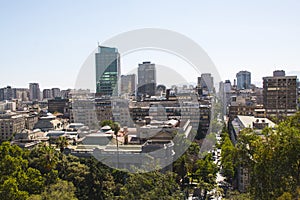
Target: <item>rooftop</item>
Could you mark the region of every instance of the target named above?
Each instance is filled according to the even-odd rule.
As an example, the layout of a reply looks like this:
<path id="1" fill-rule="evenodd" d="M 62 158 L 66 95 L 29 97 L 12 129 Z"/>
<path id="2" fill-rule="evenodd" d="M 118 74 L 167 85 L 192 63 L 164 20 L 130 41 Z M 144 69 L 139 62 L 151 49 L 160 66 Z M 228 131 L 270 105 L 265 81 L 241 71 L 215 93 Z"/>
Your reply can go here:
<path id="1" fill-rule="evenodd" d="M 252 116 L 246 116 L 238 115 L 237 117 L 239 121 L 242 126 L 241 128 L 253 128 L 253 125 L 256 123 L 264 123 L 268 124 L 268 127 L 273 128 L 277 125 L 276 124 L 267 118 L 259 118 Z"/>

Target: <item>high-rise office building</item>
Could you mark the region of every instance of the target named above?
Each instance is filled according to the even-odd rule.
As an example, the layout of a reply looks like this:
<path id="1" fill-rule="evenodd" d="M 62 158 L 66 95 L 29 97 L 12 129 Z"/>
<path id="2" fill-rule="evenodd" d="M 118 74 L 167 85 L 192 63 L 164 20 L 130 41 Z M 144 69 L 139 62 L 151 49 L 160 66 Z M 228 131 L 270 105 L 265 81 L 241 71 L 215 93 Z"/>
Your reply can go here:
<path id="1" fill-rule="evenodd" d="M 139 64 L 138 71 L 138 85 L 137 96 L 153 96 L 155 95 L 156 81 L 156 71 L 155 64 L 154 64 L 150 62 L 144 62 L 141 64 Z"/>
<path id="2" fill-rule="evenodd" d="M 39 101 L 40 99 L 40 91 L 39 84 L 37 83 L 30 83 L 29 86 L 29 92 L 30 100 L 33 101 Z"/>
<path id="3" fill-rule="evenodd" d="M 128 75 L 121 75 L 121 94 L 135 94 L 136 82 L 136 75 L 134 74 L 130 74 Z"/>
<path id="4" fill-rule="evenodd" d="M 198 77 L 198 87 L 199 87 L 203 90 L 207 91 L 209 94 L 213 93 L 214 89 L 214 85 L 213 78 L 210 73 L 205 73 L 201 74 L 201 77 Z"/>
<path id="5" fill-rule="evenodd" d="M 296 84 L 297 76 L 285 76 L 285 72 L 282 70 L 278 70 L 273 72 L 273 76 L 269 77 L 263 77 L 263 99 L 264 107 L 266 111 L 268 117 L 275 117 L 279 119 L 283 117 L 293 115 L 297 110 L 297 88 Z"/>
<path id="6" fill-rule="evenodd" d="M 239 90 L 246 89 L 250 89 L 251 85 L 251 73 L 247 71 L 241 71 L 236 74 L 237 82 L 237 89 Z"/>
<path id="7" fill-rule="evenodd" d="M 119 90 L 118 81 L 120 77 L 120 56 L 117 49 L 115 48 L 100 46 L 98 46 L 98 51 L 95 55 L 96 73 L 96 91 L 98 95 L 110 96 L 114 95 L 115 96 L 119 94 Z"/>

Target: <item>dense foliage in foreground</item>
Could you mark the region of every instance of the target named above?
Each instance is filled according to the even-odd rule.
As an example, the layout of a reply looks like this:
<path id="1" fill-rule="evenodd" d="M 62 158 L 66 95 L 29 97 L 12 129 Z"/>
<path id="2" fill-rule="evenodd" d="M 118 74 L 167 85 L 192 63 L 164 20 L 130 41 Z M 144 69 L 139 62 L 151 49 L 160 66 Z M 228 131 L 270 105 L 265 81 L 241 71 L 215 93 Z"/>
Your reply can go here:
<path id="1" fill-rule="evenodd" d="M 229 181 L 233 183 L 236 176 L 236 168 L 242 165 L 249 170 L 250 180 L 250 184 L 248 190 L 249 198 L 239 197 L 237 199 L 259 199 L 263 200 L 276 199 L 280 200 L 283 199 L 300 199 L 300 112 L 289 118 L 280 123 L 274 130 L 270 128 L 265 128 L 260 135 L 250 128 L 247 128 L 240 132 L 237 142 L 234 146 L 230 141 L 228 133 L 224 130 L 222 135 L 223 139 L 222 146 L 222 160 L 223 172 L 227 179 Z"/>
<path id="2" fill-rule="evenodd" d="M 218 168 L 212 161 L 212 155 L 208 154 L 202 159 L 199 155 L 199 147 L 198 143 L 192 143 L 188 149 L 173 165 L 173 172 L 162 173 L 158 171 L 132 174 L 112 169 L 102 164 L 93 158 L 83 159 L 64 154 L 54 148 L 46 145 L 41 145 L 31 150 L 24 150 L 16 146 L 11 146 L 9 142 L 5 142 L 0 145 L 0 200 L 22 199 L 30 199 L 36 200 L 47 199 L 154 199 L 182 199 L 184 195 L 192 192 L 188 186 L 192 182 L 200 191 L 199 195 L 205 200 L 209 191 L 216 187 L 215 179 Z M 224 129 L 222 135 L 222 142 L 220 146 L 222 150 L 221 159 L 222 171 L 228 182 L 234 183 L 236 178 L 236 169 L 241 164 L 249 169 L 250 177 L 250 186 L 247 194 L 239 194 L 230 190 L 227 195 L 228 199 L 256 199 L 267 200 L 271 199 L 284 200 L 300 199 L 300 112 L 295 115 L 280 123 L 275 130 L 266 128 L 260 136 L 253 129 L 245 129 L 240 133 L 236 145 L 232 144 L 228 133 Z M 64 141 L 60 141 L 63 147 Z"/>
<path id="3" fill-rule="evenodd" d="M 166 199 L 180 199 L 182 196 L 178 185 L 175 180 L 176 176 L 174 173 L 161 173 L 157 171 L 141 174 L 131 174 L 111 169 L 92 158 L 88 159 L 81 159 L 69 155 L 65 155 L 51 147 L 42 145 L 29 151 L 20 148 L 16 146 L 12 146 L 7 142 L 3 142 L 0 147 L 0 200 L 23 199 L 84 199 L 158 199 L 162 197 Z"/>

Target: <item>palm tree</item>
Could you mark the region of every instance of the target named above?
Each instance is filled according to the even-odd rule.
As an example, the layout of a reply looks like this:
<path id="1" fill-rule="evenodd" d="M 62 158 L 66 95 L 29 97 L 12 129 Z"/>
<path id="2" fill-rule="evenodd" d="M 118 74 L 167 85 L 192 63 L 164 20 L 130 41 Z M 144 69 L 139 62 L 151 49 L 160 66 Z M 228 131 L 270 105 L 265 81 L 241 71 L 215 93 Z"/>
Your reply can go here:
<path id="1" fill-rule="evenodd" d="M 66 146 L 67 148 L 68 144 L 68 139 L 67 141 L 66 137 L 64 137 L 60 136 L 56 141 L 57 148 L 58 146 L 60 148 L 60 152 L 63 152 Z"/>
<path id="2" fill-rule="evenodd" d="M 116 136 L 117 151 L 117 169 L 119 166 L 119 155 L 118 140 L 118 133 L 120 129 L 120 127 L 118 123 L 114 122 L 111 127 L 114 132 L 115 138 Z"/>

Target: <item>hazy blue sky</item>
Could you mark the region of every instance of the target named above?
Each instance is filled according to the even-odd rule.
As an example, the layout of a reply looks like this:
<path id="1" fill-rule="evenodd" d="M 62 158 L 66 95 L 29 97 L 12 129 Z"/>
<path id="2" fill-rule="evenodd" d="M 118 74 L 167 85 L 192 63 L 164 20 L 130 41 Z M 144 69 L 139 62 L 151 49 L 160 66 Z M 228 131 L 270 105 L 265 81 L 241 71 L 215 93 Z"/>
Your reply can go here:
<path id="1" fill-rule="evenodd" d="M 40 1 L 36 0 L 16 1 L 8 1 L 0 0 L 0 7 L 0 64 L 1 68 L 0 77 L 0 87 L 8 85 L 15 87 L 28 87 L 28 82 L 39 82 L 41 88 L 56 87 L 66 88 L 74 86 L 74 82 L 82 64 L 88 56 L 96 47 L 98 41 L 103 41 L 117 34 L 127 31 L 140 28 L 162 28 L 172 30 L 183 34 L 195 41 L 207 52 L 217 67 L 223 79 L 233 79 L 239 70 L 249 70 L 252 74 L 253 83 L 261 81 L 261 77 L 271 75 L 274 69 L 283 69 L 287 71 L 300 71 L 300 1 L 280 0 L 274 0 L 264 1 L 260 0 L 238 1 L 197 1 L 153 0 L 149 1 L 137 0 L 133 1 L 117 0 L 104 1 L 98 0 L 59 0 Z M 141 62 L 148 57 L 135 61 L 136 63 Z M 126 61 L 121 66 L 126 67 Z"/>

